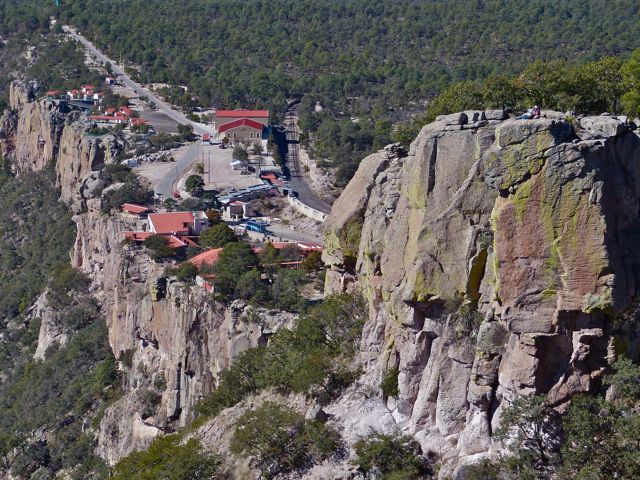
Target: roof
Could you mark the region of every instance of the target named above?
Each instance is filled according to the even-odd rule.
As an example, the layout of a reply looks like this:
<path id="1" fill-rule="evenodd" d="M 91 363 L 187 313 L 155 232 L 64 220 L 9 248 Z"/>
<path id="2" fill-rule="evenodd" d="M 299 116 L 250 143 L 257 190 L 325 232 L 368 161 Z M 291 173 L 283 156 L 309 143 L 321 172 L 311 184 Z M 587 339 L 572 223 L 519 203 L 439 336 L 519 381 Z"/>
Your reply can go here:
<path id="1" fill-rule="evenodd" d="M 135 118 L 130 118 L 130 123 L 133 125 L 147 125 L 149 122 L 146 120 L 147 119 L 134 117 Z"/>
<path id="2" fill-rule="evenodd" d="M 236 128 L 243 126 L 247 126 L 254 129 L 262 131 L 263 127 L 263 124 L 249 118 L 241 118 L 231 122 L 221 125 L 218 130 L 220 134 L 228 130 Z"/>
<path id="3" fill-rule="evenodd" d="M 215 116 L 221 118 L 249 117 L 262 118 L 269 118 L 269 110 L 247 110 L 239 109 L 237 110 L 218 110 L 215 112 Z"/>
<path id="4" fill-rule="evenodd" d="M 156 235 L 152 232 L 125 231 L 124 234 L 125 239 L 142 242 L 143 241 L 150 236 Z M 174 249 L 186 246 L 186 244 L 178 238 L 172 235 L 165 236 L 168 240 L 168 246 Z"/>
<path id="5" fill-rule="evenodd" d="M 192 212 L 174 212 L 170 213 L 153 213 L 149 215 L 149 221 L 156 233 L 170 234 L 183 233 L 187 233 L 190 225 L 194 224 L 194 217 Z"/>
<path id="6" fill-rule="evenodd" d="M 46 95 L 50 96 L 53 95 L 60 95 L 62 92 L 58 90 L 51 90 L 47 92 Z"/>
<path id="7" fill-rule="evenodd" d="M 115 121 L 121 119 L 121 118 L 113 116 L 97 115 L 93 116 L 91 116 L 87 117 L 91 120 L 102 121 L 108 121 L 106 122 Z"/>
<path id="8" fill-rule="evenodd" d="M 323 247 L 322 244 L 313 242 L 298 242 L 298 247 L 306 251 L 322 251 Z"/>
<path id="9" fill-rule="evenodd" d="M 215 248 L 206 251 L 189 259 L 188 262 L 194 265 L 199 269 L 204 265 L 214 265 L 218 260 L 219 256 L 223 249 L 224 248 Z"/>
<path id="10" fill-rule="evenodd" d="M 150 210 L 146 207 L 139 205 L 128 203 L 124 203 L 122 206 L 122 210 L 128 212 L 128 213 L 139 214 L 144 213 L 149 211 Z"/>

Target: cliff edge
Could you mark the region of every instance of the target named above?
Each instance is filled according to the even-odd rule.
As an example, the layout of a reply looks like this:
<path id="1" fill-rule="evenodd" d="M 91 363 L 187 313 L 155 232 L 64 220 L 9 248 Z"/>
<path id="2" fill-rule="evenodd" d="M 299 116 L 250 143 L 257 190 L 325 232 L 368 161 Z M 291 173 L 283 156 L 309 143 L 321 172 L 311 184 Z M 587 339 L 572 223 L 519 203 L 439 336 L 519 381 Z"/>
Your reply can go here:
<path id="1" fill-rule="evenodd" d="M 517 396 L 543 392 L 561 410 L 575 393 L 593 390 L 616 353 L 637 351 L 635 336 L 640 269 L 640 254 L 635 246 L 640 232 L 640 139 L 626 118 L 606 115 L 570 121 L 550 111 L 545 119 L 511 120 L 501 111 L 477 111 L 444 116 L 424 127 L 407 152 L 393 145 L 367 158 L 335 204 L 325 226 L 328 293 L 360 287 L 369 301 L 369 319 L 364 330 L 360 355 L 371 384 L 378 385 L 384 373 L 398 367 L 398 396 L 385 399 L 387 412 L 355 430 L 390 424 L 419 440 L 424 450 L 432 450 L 443 457 L 443 475 L 451 474 L 460 466 L 488 455 L 495 447 L 490 436 L 499 423 L 501 410 Z"/>

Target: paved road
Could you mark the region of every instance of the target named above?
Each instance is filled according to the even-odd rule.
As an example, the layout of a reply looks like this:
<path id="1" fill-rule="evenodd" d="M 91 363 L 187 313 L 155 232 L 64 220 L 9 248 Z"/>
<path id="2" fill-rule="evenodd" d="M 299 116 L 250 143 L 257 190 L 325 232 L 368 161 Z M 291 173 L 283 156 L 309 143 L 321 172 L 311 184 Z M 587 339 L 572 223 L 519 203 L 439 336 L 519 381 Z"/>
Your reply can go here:
<path id="1" fill-rule="evenodd" d="M 290 178 L 289 182 L 293 190 L 297 192 L 299 200 L 303 203 L 315 209 L 328 214 L 331 210 L 331 206 L 319 197 L 307 182 L 304 176 L 302 167 L 299 160 L 299 131 L 297 125 L 297 112 L 294 106 L 288 110 L 285 119 L 286 134 L 288 150 L 286 158 L 286 162 L 289 169 Z"/>
<path id="2" fill-rule="evenodd" d="M 162 178 L 154 186 L 156 194 L 160 194 L 163 201 L 171 197 L 174 190 L 173 184 L 181 175 L 187 169 L 198 159 L 200 152 L 200 147 L 199 142 L 194 142 L 184 154 L 181 159 L 176 162 L 171 170 Z"/>
<path id="3" fill-rule="evenodd" d="M 201 135 L 208 132 L 202 125 L 189 120 L 181 113 L 173 109 L 170 105 L 147 89 L 131 79 L 116 63 L 101 52 L 88 40 L 84 36 L 80 35 L 71 27 L 67 26 L 62 26 L 63 30 L 69 35 L 81 43 L 100 61 L 104 63 L 111 63 L 113 72 L 125 86 L 131 89 L 139 95 L 147 96 L 150 101 L 154 103 L 157 109 L 173 120 L 179 123 L 193 125 L 194 132 Z M 182 173 L 191 166 L 192 163 L 198 159 L 199 151 L 199 142 L 195 142 L 183 156 L 167 174 L 155 184 L 155 189 L 156 193 L 161 194 L 163 200 L 171 198 L 173 190 L 173 185 Z"/>
<path id="4" fill-rule="evenodd" d="M 147 89 L 131 79 L 120 66 L 97 49 L 91 42 L 81 35 L 76 32 L 75 29 L 69 26 L 62 26 L 63 30 L 69 35 L 84 45 L 97 59 L 105 64 L 110 62 L 114 74 L 117 75 L 126 87 L 130 88 L 139 95 L 148 97 L 149 100 L 155 104 L 156 108 L 164 113 L 169 117 L 179 123 L 192 125 L 195 133 L 200 135 L 209 131 L 201 126 L 203 125 L 191 121 L 185 117 L 182 113 L 172 109 L 170 105 Z"/>

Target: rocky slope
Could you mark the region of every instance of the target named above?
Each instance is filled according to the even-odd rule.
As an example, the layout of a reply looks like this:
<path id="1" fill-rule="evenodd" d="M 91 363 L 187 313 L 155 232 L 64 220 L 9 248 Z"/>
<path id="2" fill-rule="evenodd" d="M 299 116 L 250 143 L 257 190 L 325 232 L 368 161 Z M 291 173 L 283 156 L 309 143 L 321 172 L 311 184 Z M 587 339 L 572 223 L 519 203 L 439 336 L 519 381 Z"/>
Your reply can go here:
<path id="1" fill-rule="evenodd" d="M 553 404 L 562 408 L 574 393 L 594 389 L 610 359 L 622 350 L 637 351 L 638 343 L 635 323 L 640 286 L 640 255 L 635 247 L 640 233 L 640 139 L 626 119 L 609 116 L 582 118 L 574 126 L 558 114 L 531 121 L 507 119 L 501 110 L 447 115 L 424 127 L 407 152 L 392 146 L 365 159 L 334 207 L 325 225 L 328 292 L 360 287 L 368 299 L 370 312 L 362 339 L 361 358 L 366 370 L 362 381 L 375 387 L 386 370 L 398 367 L 399 394 L 380 412 L 382 401 L 357 402 L 355 395 L 344 397 L 333 413 L 343 417 L 347 436 L 366 432 L 366 428 L 397 429 L 415 436 L 424 448 L 443 456 L 442 476 L 493 451 L 491 433 L 499 423 L 501 409 L 519 394 L 546 393 Z"/>
<path id="2" fill-rule="evenodd" d="M 85 134 L 87 125 L 79 121 L 76 113 L 65 114 L 43 101 L 32 101 L 25 85 L 14 83 L 11 89 L 11 110 L 0 122 L 0 147 L 18 173 L 53 166 L 62 198 L 76 214 L 77 236 L 70 260 L 74 266 L 90 276 L 92 294 L 99 302 L 107 320 L 110 344 L 124 374 L 125 395 L 107 409 L 98 429 L 98 453 L 112 465 L 135 448 L 145 448 L 157 434 L 183 427 L 193 416 L 193 405 L 214 388 L 217 375 L 241 351 L 264 343 L 273 332 L 292 321 L 293 314 L 263 311 L 258 315 L 248 315 L 249 306 L 239 301 L 226 308 L 201 289 L 177 282 L 166 284 L 163 276 L 164 266 L 156 263 L 141 249 L 123 243 L 122 231 L 140 228 L 125 217 L 104 215 L 99 197 L 93 195 L 99 183 L 97 173 L 106 163 L 111 163 L 120 145 L 112 136 L 92 137 Z M 31 310 L 32 316 L 41 318 L 42 322 L 36 357 L 42 358 L 46 350 L 55 343 L 64 344 L 68 339 L 55 312 L 49 307 L 45 293 Z"/>

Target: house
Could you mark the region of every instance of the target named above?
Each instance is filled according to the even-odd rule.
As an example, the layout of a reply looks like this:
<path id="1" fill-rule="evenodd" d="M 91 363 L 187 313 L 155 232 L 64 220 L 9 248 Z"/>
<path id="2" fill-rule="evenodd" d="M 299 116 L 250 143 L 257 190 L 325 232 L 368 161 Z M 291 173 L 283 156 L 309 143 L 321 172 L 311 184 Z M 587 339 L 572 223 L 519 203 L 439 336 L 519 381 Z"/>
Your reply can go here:
<path id="1" fill-rule="evenodd" d="M 129 203 L 124 203 L 121 207 L 123 213 L 129 216 L 132 216 L 138 218 L 142 218 L 148 216 L 146 215 L 152 211 L 147 207 L 143 206 Z"/>
<path id="2" fill-rule="evenodd" d="M 263 137 L 263 133 L 268 123 L 269 115 L 269 110 L 240 110 L 217 110 L 214 119 L 214 127 L 220 139 L 227 138 L 232 142 L 249 141 L 260 141 Z"/>
<path id="3" fill-rule="evenodd" d="M 131 126 L 137 126 L 148 125 L 149 123 L 146 119 L 137 117 L 134 117 L 129 119 L 129 122 Z"/>
<path id="4" fill-rule="evenodd" d="M 199 269 L 206 265 L 209 266 L 213 266 L 218 260 L 219 256 L 223 249 L 221 248 L 213 248 L 193 257 L 187 261 Z"/>
<path id="5" fill-rule="evenodd" d="M 254 216 L 254 212 L 251 204 L 237 200 L 234 200 L 225 205 L 222 212 L 224 220 L 237 220 L 245 218 Z"/>
<path id="6" fill-rule="evenodd" d="M 197 236 L 210 224 L 205 213 L 201 211 L 195 212 L 182 212 L 160 213 L 153 213 L 148 216 L 149 231 L 158 234 L 184 236 Z"/>
<path id="7" fill-rule="evenodd" d="M 112 77 L 109 76 L 105 77 L 105 84 L 110 85 L 114 85 L 115 83 L 115 79 Z"/>
<path id="8" fill-rule="evenodd" d="M 83 94 L 80 90 L 76 89 L 72 89 L 72 90 L 67 91 L 67 97 L 71 100 L 80 100 L 84 98 Z"/>
<path id="9" fill-rule="evenodd" d="M 123 122 L 122 118 L 106 115 L 93 115 L 88 117 L 89 120 L 94 122 L 101 123 L 108 123 L 119 124 L 123 123 Z"/>
<path id="10" fill-rule="evenodd" d="M 61 98 L 63 94 L 64 93 L 58 90 L 51 90 L 47 92 L 46 93 L 47 100 L 55 100 Z"/>
<path id="11" fill-rule="evenodd" d="M 142 243 L 147 238 L 155 234 L 152 232 L 126 231 L 123 234 L 125 239 L 131 241 L 138 243 Z M 185 247 L 189 244 L 183 241 L 179 238 L 173 235 L 169 235 L 165 237 L 168 239 L 168 246 L 173 249 L 176 249 L 180 248 Z"/>
<path id="12" fill-rule="evenodd" d="M 123 117 L 104 115 L 94 115 L 87 118 L 91 121 L 92 121 L 100 123 L 107 123 L 120 124 L 125 123 L 125 119 L 121 118 Z"/>

